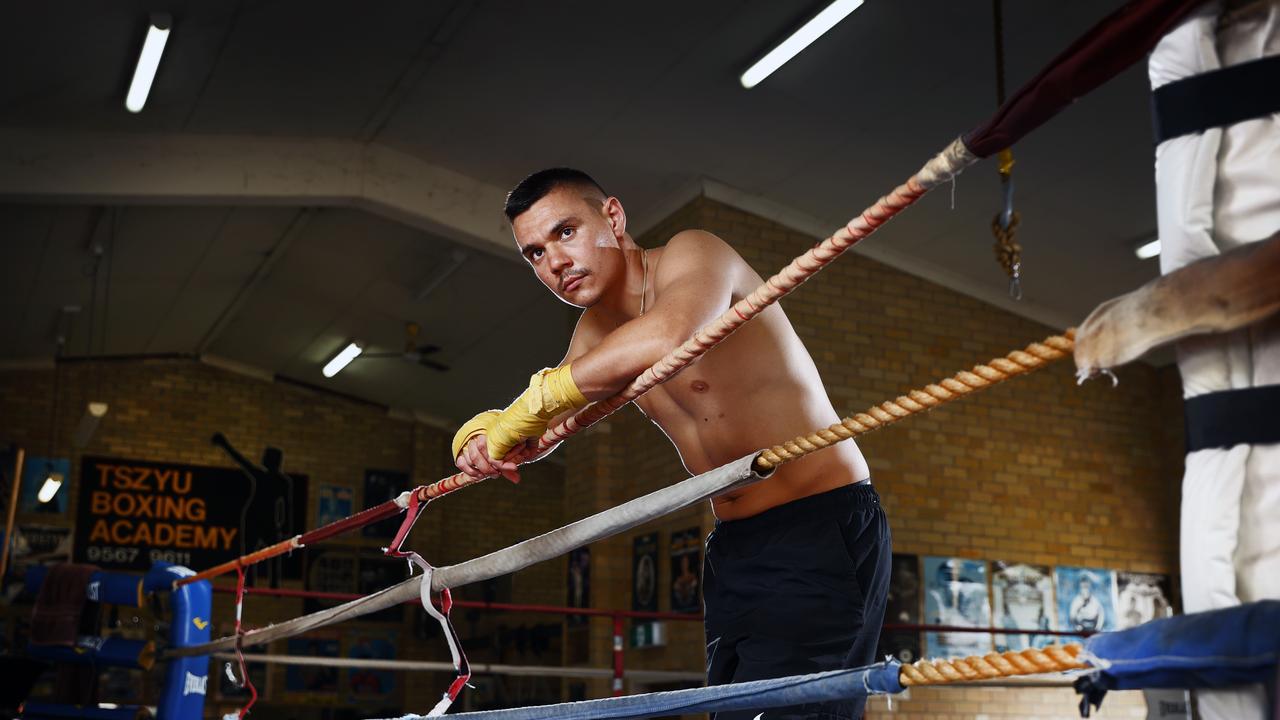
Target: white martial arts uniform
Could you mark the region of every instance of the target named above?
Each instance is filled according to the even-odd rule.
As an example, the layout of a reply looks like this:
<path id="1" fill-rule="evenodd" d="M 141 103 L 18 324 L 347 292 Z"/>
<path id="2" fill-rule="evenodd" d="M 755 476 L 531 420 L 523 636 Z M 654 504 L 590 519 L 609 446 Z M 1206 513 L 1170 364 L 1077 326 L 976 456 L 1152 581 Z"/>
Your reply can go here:
<path id="1" fill-rule="evenodd" d="M 1280 113 L 1165 140 L 1156 150 L 1157 207 L 1162 273 L 1169 273 L 1188 264 L 1266 238 L 1280 230 Z M 1185 611 L 1196 612 L 1267 598 L 1280 598 L 1280 444 L 1255 445 L 1239 444 L 1228 448 L 1204 449 L 1187 454 L 1182 493 L 1181 528 L 1181 571 Z M 1245 20 L 1218 27 L 1221 5 L 1210 2 L 1165 36 L 1150 55 L 1149 74 L 1153 90 L 1176 80 L 1280 53 L 1280 0 L 1270 0 Z M 1212 392 L 1280 384 L 1280 318 L 1276 317 L 1234 333 L 1196 336 L 1178 343 L 1178 360 L 1186 399 Z M 1205 720 L 1262 718 L 1266 702 L 1259 687 L 1198 693 L 1200 713 Z"/>

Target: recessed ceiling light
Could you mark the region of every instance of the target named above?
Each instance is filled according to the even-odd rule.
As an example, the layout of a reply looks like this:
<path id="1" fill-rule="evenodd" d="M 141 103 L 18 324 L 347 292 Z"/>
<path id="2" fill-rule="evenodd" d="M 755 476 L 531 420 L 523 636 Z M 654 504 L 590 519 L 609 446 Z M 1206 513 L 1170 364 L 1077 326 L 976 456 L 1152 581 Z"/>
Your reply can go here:
<path id="1" fill-rule="evenodd" d="M 863 0 L 835 0 L 785 40 L 767 53 L 740 76 L 740 81 L 743 87 L 749 89 L 758 84 L 803 50 L 863 4 Z"/>

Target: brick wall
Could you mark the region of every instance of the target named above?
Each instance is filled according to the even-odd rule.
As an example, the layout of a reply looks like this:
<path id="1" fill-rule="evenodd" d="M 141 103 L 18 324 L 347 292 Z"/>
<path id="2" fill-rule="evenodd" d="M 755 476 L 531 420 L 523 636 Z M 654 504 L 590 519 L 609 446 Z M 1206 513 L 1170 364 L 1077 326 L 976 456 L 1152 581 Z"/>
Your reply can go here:
<path id="1" fill-rule="evenodd" d="M 1176 370 L 1135 365 L 1121 369 L 1119 387 L 1100 381 L 1077 387 L 1069 360 L 858 440 L 890 517 L 896 552 L 1171 573 L 1176 570 L 1181 430 Z M 816 361 L 836 410 L 847 415 L 1059 331 L 849 252 L 781 303 Z M 624 500 L 686 476 L 667 440 L 633 409 L 610 421 L 610 430 L 585 438 L 566 475 L 566 499 L 581 493 L 601 493 L 601 506 Z M 765 278 L 813 244 L 816 239 L 708 198 L 697 198 L 637 240 L 646 247 L 660 244 L 680 229 L 704 228 L 724 238 Z M 1068 689 L 916 689 L 892 716 L 897 718 L 1074 717 L 1073 693 Z M 594 603 L 629 608 L 631 536 L 660 529 L 660 556 L 666 563 L 669 532 L 694 523 L 709 531 L 713 518 L 705 506 L 642 528 L 593 549 Z M 687 623 L 669 623 L 669 647 L 631 651 L 628 667 L 699 670 L 703 661 L 701 628 Z M 1109 698 L 1103 717 L 1142 716 L 1140 695 L 1122 694 Z M 608 658 L 608 627 L 600 620 L 593 630 L 593 662 Z M 618 477 L 621 468 L 626 489 L 591 490 L 592 476 Z M 662 569 L 661 609 L 668 609 L 668 568 Z M 871 717 L 884 715 L 884 702 L 873 703 Z"/>
<path id="2" fill-rule="evenodd" d="M 110 410 L 84 454 L 202 465 L 231 466 L 223 453 L 208 442 L 217 430 L 253 460 L 267 443 L 284 450 L 284 470 L 308 475 L 310 488 L 305 527 L 316 526 L 315 488 L 319 483 L 351 487 L 356 511 L 361 508 L 365 469 L 393 470 L 409 473 L 414 483 L 428 483 L 446 475 L 450 432 L 390 417 L 386 408 L 285 383 L 270 383 L 234 374 L 189 359 L 62 364 L 60 373 L 55 456 L 70 455 L 70 438 L 88 399 L 108 401 Z M 527 469 L 519 490 L 504 481 L 481 484 L 438 501 L 425 511 L 406 544 L 435 564 L 444 565 L 475 557 L 561 525 L 563 469 L 545 462 Z M 0 372 L 0 437 L 26 448 L 30 455 L 48 455 L 53 370 Z M 455 615 L 460 633 L 469 640 L 475 662 L 554 663 L 557 656 L 536 660 L 513 656 L 498 643 L 499 630 L 559 622 L 555 616 L 459 611 Z M 565 569 L 562 560 L 534 566 L 496 585 L 500 600 L 550 604 L 563 603 Z M 412 613 L 399 623 L 354 622 L 337 627 L 340 637 L 365 632 L 397 637 L 400 659 L 448 660 L 447 648 L 436 630 L 423 640 L 416 634 Z M 389 702 L 396 708 L 430 708 L 451 678 L 401 673 L 396 694 Z M 245 606 L 245 622 L 253 627 L 303 614 L 302 600 L 251 596 Z M 20 514 L 18 522 L 73 525 L 79 481 L 79 456 L 73 456 L 68 518 Z M 324 543 L 323 547 L 349 547 L 374 557 L 386 539 L 365 538 L 358 532 Z M 229 595 L 216 595 L 214 612 L 219 632 L 229 632 L 233 612 Z M 283 698 L 284 670 L 274 669 L 268 701 Z M 463 587 L 456 593 L 463 599 L 485 599 L 485 587 Z M 284 643 L 276 642 L 271 652 L 288 652 Z M 285 581 L 284 587 L 300 587 L 298 581 Z"/>

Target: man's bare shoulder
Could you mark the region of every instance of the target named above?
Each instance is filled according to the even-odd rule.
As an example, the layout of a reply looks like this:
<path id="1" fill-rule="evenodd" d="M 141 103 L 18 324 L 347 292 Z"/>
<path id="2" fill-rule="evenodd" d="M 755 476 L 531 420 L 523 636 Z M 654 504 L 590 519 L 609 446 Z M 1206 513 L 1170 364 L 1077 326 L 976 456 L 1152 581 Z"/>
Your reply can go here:
<path id="1" fill-rule="evenodd" d="M 724 240 L 712 233 L 698 229 L 688 229 L 677 233 L 663 246 L 659 272 L 669 277 L 691 273 L 718 272 L 747 266 L 745 262 L 737 252 Z"/>

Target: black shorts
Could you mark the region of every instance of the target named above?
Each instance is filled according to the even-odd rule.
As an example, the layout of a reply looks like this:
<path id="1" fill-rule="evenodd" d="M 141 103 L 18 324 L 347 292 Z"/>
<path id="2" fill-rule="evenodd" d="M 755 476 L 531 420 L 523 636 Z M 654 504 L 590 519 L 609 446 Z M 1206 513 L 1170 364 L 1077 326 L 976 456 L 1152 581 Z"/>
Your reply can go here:
<path id="1" fill-rule="evenodd" d="M 708 686 L 863 666 L 873 663 L 884 613 L 891 566 L 891 538 L 887 520 L 874 487 L 866 483 L 846 486 L 791 502 L 745 519 L 717 523 L 707 540 L 703 578 Z M 865 699 L 764 710 L 763 720 L 861 717 Z M 757 710 L 714 713 L 715 720 L 751 720 L 762 712 Z"/>

